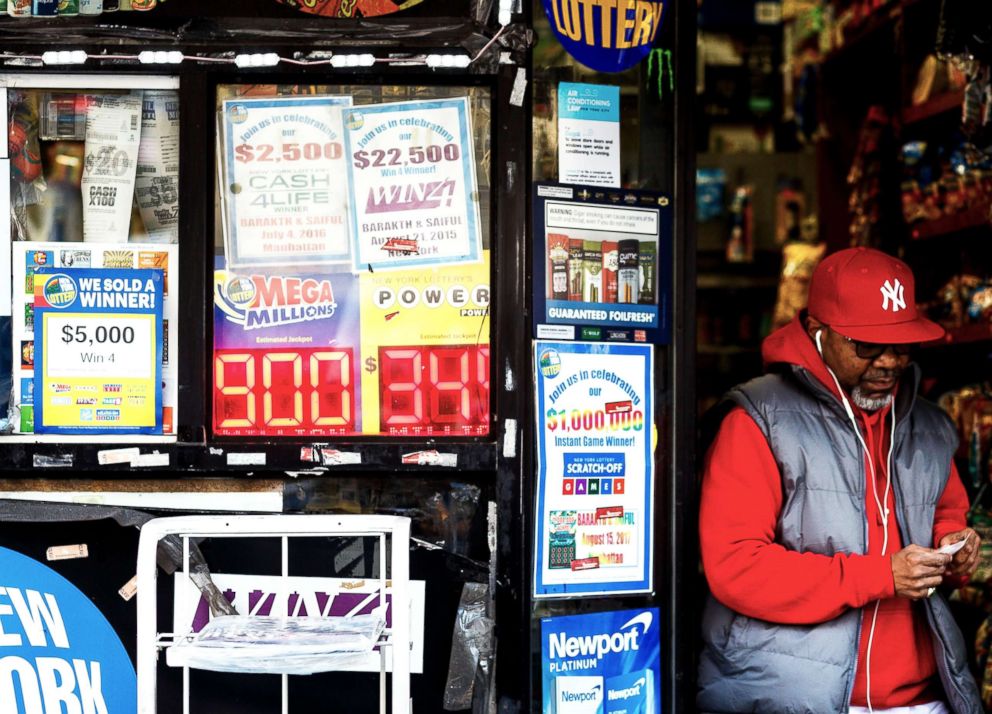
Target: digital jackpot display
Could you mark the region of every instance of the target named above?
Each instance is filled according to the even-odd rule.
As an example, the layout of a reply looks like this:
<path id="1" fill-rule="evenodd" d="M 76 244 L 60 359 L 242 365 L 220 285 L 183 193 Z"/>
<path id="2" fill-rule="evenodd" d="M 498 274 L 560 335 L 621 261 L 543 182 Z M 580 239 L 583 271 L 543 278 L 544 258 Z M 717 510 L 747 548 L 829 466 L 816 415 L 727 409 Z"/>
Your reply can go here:
<path id="1" fill-rule="evenodd" d="M 488 341 L 489 264 L 487 251 L 482 263 L 415 270 L 299 275 L 250 273 L 236 274 L 220 266 L 215 273 L 215 317 L 213 375 L 213 432 L 220 436 L 336 436 L 359 435 L 419 436 L 483 436 L 489 432 L 490 352 Z"/>

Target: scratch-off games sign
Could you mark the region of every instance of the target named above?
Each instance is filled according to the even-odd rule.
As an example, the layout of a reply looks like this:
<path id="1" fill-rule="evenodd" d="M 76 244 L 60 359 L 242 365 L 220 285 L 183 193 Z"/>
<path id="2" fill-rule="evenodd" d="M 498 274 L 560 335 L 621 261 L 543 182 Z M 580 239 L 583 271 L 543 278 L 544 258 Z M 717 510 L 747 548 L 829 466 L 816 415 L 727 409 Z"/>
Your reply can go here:
<path id="1" fill-rule="evenodd" d="M 163 322 L 162 315 L 164 275 L 162 269 L 145 269 L 39 268 L 34 275 L 34 313 L 37 357 L 41 364 L 34 371 L 35 433 L 83 434 L 87 433 L 162 434 L 162 404 L 161 375 Z"/>
<path id="2" fill-rule="evenodd" d="M 547 618 L 541 619 L 542 687 L 542 712 L 556 714 L 658 714 L 661 710 L 660 655 L 660 617 L 658 608 L 639 609 Z"/>
<path id="3" fill-rule="evenodd" d="M 540 598 L 644 592 L 651 591 L 653 554 L 652 539 L 654 468 L 651 444 L 653 418 L 652 345 L 535 342 L 539 465 L 535 547 L 535 597 Z"/>
<path id="4" fill-rule="evenodd" d="M 553 31 L 566 51 L 583 65 L 600 72 L 620 72 L 637 64 L 649 54 L 662 25 L 665 3 L 653 0 L 543 0 L 544 10 Z"/>
<path id="5" fill-rule="evenodd" d="M 93 714 L 134 714 L 136 710 L 136 677 L 134 668 L 119 638 L 105 618 L 87 597 L 62 576 L 40 563 L 8 549 L 0 549 L 0 708 L 6 714 L 51 714 L 63 712 Z"/>

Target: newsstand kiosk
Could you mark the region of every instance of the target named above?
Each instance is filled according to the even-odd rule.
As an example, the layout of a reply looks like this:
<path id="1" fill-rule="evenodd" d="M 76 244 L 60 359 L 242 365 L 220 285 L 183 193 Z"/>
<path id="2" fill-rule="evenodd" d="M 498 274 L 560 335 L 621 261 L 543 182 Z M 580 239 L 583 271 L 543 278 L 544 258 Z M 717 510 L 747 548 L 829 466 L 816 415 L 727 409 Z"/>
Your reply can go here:
<path id="1" fill-rule="evenodd" d="M 0 161 L 0 211 L 11 215 L 0 236 L 0 710 L 133 713 L 545 711 L 539 663 L 547 650 L 541 617 L 641 607 L 658 609 L 651 633 L 661 650 L 650 711 L 676 710 L 688 695 L 690 621 L 678 616 L 690 580 L 678 576 L 692 556 L 691 447 L 673 447 L 692 434 L 691 350 L 691 260 L 686 260 L 689 169 L 676 147 L 687 145 L 686 105 L 657 101 L 652 148 L 664 169 L 648 191 L 597 196 L 532 180 L 533 9 L 510 0 L 246 0 L 238 5 L 186 1 L 70 2 L 9 2 L 0 22 L 0 108 L 9 133 Z M 641 241 L 640 291 L 647 271 L 659 324 L 601 350 L 543 323 L 557 296 L 544 291 L 549 233 L 581 229 L 607 203 L 634 234 L 647 224 L 618 209 L 641 201 L 655 238 Z M 541 403 L 573 366 L 593 370 L 622 396 L 574 413 L 564 392 L 553 422 L 580 440 L 597 431 L 648 435 L 624 474 L 646 517 L 608 510 L 583 521 L 592 501 L 547 503 L 548 411 Z M 630 563 L 636 550 L 638 587 L 620 586 L 596 600 L 561 574 Z M 567 452 L 556 459 L 586 472 L 620 469 L 619 457 Z M 669 7 L 658 41 L 676 49 L 693 30 Z M 584 215 L 571 227 L 535 227 L 534 216 L 555 206 Z M 631 537 L 649 521 L 637 548 L 589 549 L 599 539 Z M 690 61 L 675 95 L 691 98 Z"/>

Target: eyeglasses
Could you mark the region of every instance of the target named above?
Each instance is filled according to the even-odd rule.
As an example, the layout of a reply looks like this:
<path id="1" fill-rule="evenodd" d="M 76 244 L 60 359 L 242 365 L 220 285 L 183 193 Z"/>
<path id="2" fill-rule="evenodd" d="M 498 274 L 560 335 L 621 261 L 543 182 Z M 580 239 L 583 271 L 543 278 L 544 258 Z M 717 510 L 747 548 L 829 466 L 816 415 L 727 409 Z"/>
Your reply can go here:
<path id="1" fill-rule="evenodd" d="M 850 338 L 844 337 L 844 339 L 853 344 L 857 357 L 867 360 L 875 360 L 891 348 L 896 356 L 905 356 L 910 354 L 916 345 L 914 344 L 882 344 L 865 342 L 854 340 Z"/>

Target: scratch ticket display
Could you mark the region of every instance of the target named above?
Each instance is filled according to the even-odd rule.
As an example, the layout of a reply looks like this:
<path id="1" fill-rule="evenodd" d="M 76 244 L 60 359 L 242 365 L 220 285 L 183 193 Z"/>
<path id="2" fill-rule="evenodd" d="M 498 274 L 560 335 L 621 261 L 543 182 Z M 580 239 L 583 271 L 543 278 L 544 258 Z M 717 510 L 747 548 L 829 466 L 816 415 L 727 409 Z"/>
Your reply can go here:
<path id="1" fill-rule="evenodd" d="M 232 271 L 219 265 L 215 273 L 214 388 L 214 433 L 226 436 L 322 436 L 358 434 L 467 436 L 489 433 L 489 347 L 488 343 L 489 269 L 488 254 L 484 262 L 466 266 L 450 266 L 431 271 L 392 271 L 385 273 L 290 274 Z"/>
<path id="2" fill-rule="evenodd" d="M 144 244 L 77 244 L 30 242 L 15 242 L 13 246 L 14 304 L 13 326 L 14 356 L 13 405 L 19 417 L 15 420 L 14 433 L 23 434 L 35 433 L 35 411 L 38 395 L 35 389 L 35 369 L 42 356 L 35 349 L 39 325 L 35 315 L 34 298 L 37 272 L 63 272 L 71 276 L 74 269 L 161 270 L 163 275 L 162 323 L 160 352 L 161 434 L 175 435 L 178 397 L 178 360 L 174 352 L 178 337 L 178 247 L 174 245 Z M 77 395 L 72 399 L 94 399 L 93 404 L 71 406 L 94 407 L 93 416 L 96 422 L 97 409 L 117 410 L 127 397 L 121 380 L 103 380 L 112 389 L 105 394 Z M 124 344 L 124 334 L 107 332 L 104 336 L 107 342 L 120 336 L 119 343 Z M 87 434 L 99 429 L 87 429 Z"/>
<path id="3" fill-rule="evenodd" d="M 139 94 L 115 96 L 94 95 L 90 98 L 86 118 L 85 163 L 82 178 L 81 187 L 83 198 L 83 233 L 85 242 L 126 242 L 129 234 L 139 148 L 141 135 L 142 98 Z"/>
<path id="4" fill-rule="evenodd" d="M 138 150 L 138 159 L 135 182 L 135 196 L 150 242 L 176 243 L 178 239 L 179 191 L 179 102 L 178 93 L 173 91 L 146 91 L 143 98 L 141 139 Z"/>
<path id="5" fill-rule="evenodd" d="M 536 524 L 535 597 L 557 597 L 649 591 L 651 587 L 652 542 L 651 538 L 654 471 L 650 437 L 653 421 L 652 346 L 615 344 L 535 342 L 539 463 Z"/>

